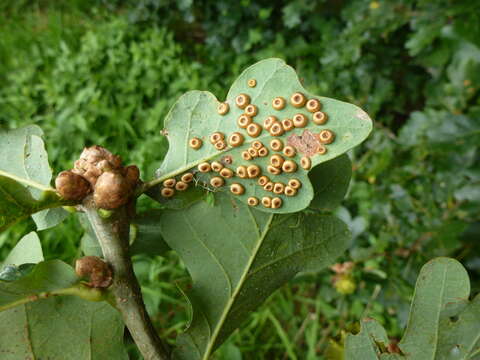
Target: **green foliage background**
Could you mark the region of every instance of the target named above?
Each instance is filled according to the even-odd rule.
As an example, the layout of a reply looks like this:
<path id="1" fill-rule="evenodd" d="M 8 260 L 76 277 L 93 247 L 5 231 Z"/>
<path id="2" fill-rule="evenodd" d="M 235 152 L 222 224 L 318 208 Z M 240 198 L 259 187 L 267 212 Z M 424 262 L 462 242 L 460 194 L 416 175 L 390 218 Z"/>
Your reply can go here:
<path id="1" fill-rule="evenodd" d="M 473 295 L 480 289 L 480 153 L 480 3 L 468 0 L 316 1 L 276 1 L 252 0 L 230 1 L 100 0 L 76 1 L 21 0 L 0 3 L 0 128 L 13 128 L 34 122 L 45 130 L 48 150 L 55 173 L 67 168 L 85 145 L 101 144 L 122 155 L 127 162 L 139 164 L 144 178 L 151 178 L 167 150 L 166 140 L 159 134 L 164 116 L 177 98 L 188 89 L 210 90 L 221 99 L 243 68 L 265 57 L 280 57 L 296 68 L 310 92 L 352 102 L 364 108 L 377 123 L 371 138 L 350 155 L 354 164 L 353 179 L 346 202 L 335 212 L 350 226 L 355 238 L 343 260 L 356 264 L 347 279 L 357 286 L 351 294 L 341 294 L 333 284 L 333 272 L 305 273 L 271 297 L 219 351 L 218 359 L 323 359 L 336 353 L 331 340 L 344 329 L 356 328 L 356 322 L 366 315 L 377 319 L 391 336 L 400 336 L 404 327 L 415 280 L 422 265 L 435 256 L 452 256 L 464 263 L 471 277 Z M 186 323 L 186 306 L 176 286 L 189 287 L 189 275 L 173 253 L 164 258 L 137 254 L 135 264 L 148 304 L 157 325 L 172 341 Z M 60 258 L 71 262 L 79 253 L 78 246 L 82 233 L 80 225 L 71 217 L 57 229 L 40 232 L 46 258 Z M 0 235 L 0 258 L 4 257 L 20 237 L 36 227 L 28 221 Z M 140 207 L 159 207 L 145 199 Z"/>

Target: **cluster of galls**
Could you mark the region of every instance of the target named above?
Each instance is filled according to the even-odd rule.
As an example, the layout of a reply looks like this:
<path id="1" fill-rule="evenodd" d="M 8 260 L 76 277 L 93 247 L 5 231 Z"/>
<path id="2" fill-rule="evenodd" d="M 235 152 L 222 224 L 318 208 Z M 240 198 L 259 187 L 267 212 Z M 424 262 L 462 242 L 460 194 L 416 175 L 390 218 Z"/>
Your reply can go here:
<path id="1" fill-rule="evenodd" d="M 133 165 L 124 167 L 120 157 L 99 146 L 93 146 L 84 149 L 80 156 L 79 160 L 75 161 L 74 168 L 70 170 L 61 172 L 57 177 L 55 183 L 57 192 L 66 200 L 81 201 L 87 196 L 93 192 L 93 197 L 96 207 L 109 210 L 118 208 L 129 202 L 135 189 L 139 182 L 139 170 L 137 166 Z"/>

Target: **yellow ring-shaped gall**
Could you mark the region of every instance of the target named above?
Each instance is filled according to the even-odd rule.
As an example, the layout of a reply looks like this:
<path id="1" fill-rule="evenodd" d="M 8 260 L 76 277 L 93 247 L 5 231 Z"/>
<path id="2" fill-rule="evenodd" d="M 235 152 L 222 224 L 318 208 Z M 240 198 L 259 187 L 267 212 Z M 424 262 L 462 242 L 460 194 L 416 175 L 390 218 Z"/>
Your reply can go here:
<path id="1" fill-rule="evenodd" d="M 308 157 L 305 156 L 301 158 L 300 163 L 301 167 L 306 170 L 309 170 L 311 167 L 311 159 Z"/>
<path id="2" fill-rule="evenodd" d="M 220 103 L 217 110 L 220 115 L 224 115 L 228 113 L 229 111 L 229 104 L 227 103 Z"/>
<path id="3" fill-rule="evenodd" d="M 270 128 L 269 132 L 271 136 L 280 136 L 284 134 L 284 130 L 280 122 L 275 122 Z"/>
<path id="4" fill-rule="evenodd" d="M 224 140 L 224 134 L 220 132 L 215 132 L 211 134 L 209 139 L 210 139 L 211 144 L 215 144 L 217 142 L 221 140 Z"/>
<path id="5" fill-rule="evenodd" d="M 232 178 L 234 176 L 234 172 L 230 169 L 228 168 L 224 168 L 220 171 L 220 175 L 225 178 Z"/>
<path id="6" fill-rule="evenodd" d="M 258 177 L 261 173 L 261 170 L 259 166 L 255 165 L 251 165 L 247 167 L 247 173 L 249 178 L 254 178 Z"/>
<path id="7" fill-rule="evenodd" d="M 169 188 L 173 188 L 175 186 L 176 182 L 177 181 L 173 178 L 170 178 L 163 181 L 163 186 Z"/>
<path id="8" fill-rule="evenodd" d="M 227 142 L 226 144 L 225 140 L 221 140 L 217 141 L 214 145 L 215 148 L 220 151 L 223 150 L 227 147 Z"/>
<path id="9" fill-rule="evenodd" d="M 274 197 L 271 202 L 271 208 L 273 209 L 277 209 L 281 207 L 283 203 L 282 199 L 278 197 Z"/>
<path id="10" fill-rule="evenodd" d="M 294 147 L 290 146 L 285 146 L 283 149 L 283 154 L 288 157 L 294 157 L 296 155 L 296 151 Z"/>
<path id="11" fill-rule="evenodd" d="M 273 192 L 276 194 L 283 194 L 285 187 L 286 186 L 282 183 L 279 182 L 274 184 Z"/>
<path id="12" fill-rule="evenodd" d="M 182 181 L 178 181 L 175 186 L 175 189 L 178 191 L 184 191 L 189 187 L 188 183 Z"/>
<path id="13" fill-rule="evenodd" d="M 245 94 L 240 94 L 236 97 L 235 101 L 236 105 L 241 109 L 243 109 L 249 105 L 250 103 L 250 99 L 249 95 Z"/>
<path id="14" fill-rule="evenodd" d="M 268 177 L 266 176 L 261 176 L 258 180 L 258 182 L 257 180 L 258 185 L 263 186 L 270 181 Z"/>
<path id="15" fill-rule="evenodd" d="M 268 181 L 263 187 L 265 191 L 272 192 L 274 187 L 274 183 L 272 181 Z"/>
<path id="16" fill-rule="evenodd" d="M 289 186 L 294 189 L 296 190 L 300 188 L 302 186 L 301 182 L 297 179 L 290 179 L 288 182 L 288 186 Z"/>
<path id="17" fill-rule="evenodd" d="M 241 133 L 237 132 L 234 132 L 229 136 L 228 141 L 229 145 L 233 147 L 237 147 L 242 145 L 244 141 L 244 137 Z"/>
<path id="18" fill-rule="evenodd" d="M 319 111 L 321 108 L 321 104 L 319 100 L 317 99 L 312 99 L 308 100 L 305 106 L 308 111 L 313 113 Z"/>
<path id="19" fill-rule="evenodd" d="M 217 161 L 213 161 L 211 164 L 211 169 L 216 172 L 220 172 L 224 167 L 225 166 L 221 163 Z"/>
<path id="20" fill-rule="evenodd" d="M 286 119 L 282 120 L 282 126 L 285 132 L 286 131 L 290 131 L 295 128 L 294 124 L 292 120 L 293 119 Z"/>
<path id="21" fill-rule="evenodd" d="M 322 144 L 329 144 L 333 142 L 335 138 L 335 134 L 330 130 L 322 130 L 319 134 L 319 139 Z"/>
<path id="22" fill-rule="evenodd" d="M 230 190 L 233 194 L 238 195 L 242 195 L 245 191 L 244 187 L 240 184 L 238 183 L 234 183 L 230 186 Z"/>
<path id="23" fill-rule="evenodd" d="M 270 143 L 270 148 L 274 151 L 281 151 L 283 148 L 283 144 L 282 140 L 278 139 L 272 139 Z"/>
<path id="24" fill-rule="evenodd" d="M 250 206 L 257 206 L 259 203 L 259 199 L 255 197 L 249 197 L 247 201 L 247 204 Z"/>
<path id="25" fill-rule="evenodd" d="M 204 163 L 200 163 L 197 167 L 200 172 L 205 173 L 210 172 L 211 168 L 211 165 L 207 162 L 202 162 Z"/>
<path id="26" fill-rule="evenodd" d="M 241 165 L 236 168 L 236 175 L 241 178 L 247 178 L 248 176 L 247 170 L 246 166 Z"/>
<path id="27" fill-rule="evenodd" d="M 210 185 L 213 187 L 217 188 L 223 186 L 225 182 L 223 178 L 218 176 L 217 176 L 210 178 Z"/>
<path id="28" fill-rule="evenodd" d="M 255 149 L 250 147 L 250 148 L 247 149 L 248 153 L 250 154 L 252 158 L 254 158 L 258 156 L 258 151 Z"/>
<path id="29" fill-rule="evenodd" d="M 319 111 L 316 111 L 312 116 L 312 120 L 315 124 L 320 125 L 322 125 L 326 123 L 328 119 L 327 114 L 323 112 Z"/>
<path id="30" fill-rule="evenodd" d="M 268 155 L 269 151 L 266 147 L 263 147 L 258 150 L 258 156 L 260 157 L 264 157 Z"/>
<path id="31" fill-rule="evenodd" d="M 252 123 L 248 125 L 246 129 L 247 133 L 249 136 L 254 138 L 259 136 L 262 130 L 262 128 L 259 124 L 255 123 Z"/>
<path id="32" fill-rule="evenodd" d="M 252 157 L 249 152 L 245 150 L 246 151 L 242 151 L 241 155 L 244 160 L 248 161 L 252 159 Z"/>
<path id="33" fill-rule="evenodd" d="M 263 147 L 263 145 L 260 141 L 256 140 L 252 142 L 251 147 L 257 150 L 258 150 Z"/>
<path id="34" fill-rule="evenodd" d="M 258 110 L 257 106 L 253 105 L 254 104 L 250 104 L 246 106 L 244 110 L 246 115 L 253 117 L 257 115 L 258 114 Z"/>
<path id="35" fill-rule="evenodd" d="M 293 93 L 290 99 L 290 102 L 294 107 L 299 108 L 304 106 L 307 100 L 305 96 L 305 95 L 300 92 Z"/>
<path id="36" fill-rule="evenodd" d="M 295 114 L 293 118 L 293 125 L 297 128 L 301 128 L 305 127 L 308 123 L 308 118 L 303 114 Z"/>
<path id="37" fill-rule="evenodd" d="M 203 143 L 202 140 L 196 137 L 189 139 L 189 146 L 195 150 L 197 150 L 201 147 Z"/>
<path id="38" fill-rule="evenodd" d="M 285 160 L 282 156 L 278 154 L 275 154 L 270 157 L 270 164 L 276 168 L 281 168 Z"/>
<path id="39" fill-rule="evenodd" d="M 172 197 L 175 193 L 175 190 L 172 188 L 163 188 L 161 191 L 162 198 L 163 197 L 168 198 Z"/>
<path id="40" fill-rule="evenodd" d="M 272 174 L 274 175 L 278 175 L 281 174 L 282 170 L 271 165 L 268 165 L 267 167 L 267 171 Z"/>
<path id="41" fill-rule="evenodd" d="M 284 190 L 284 194 L 287 196 L 291 197 L 296 195 L 297 191 L 297 190 L 289 186 L 286 186 Z"/>
<path id="42" fill-rule="evenodd" d="M 267 196 L 266 196 L 264 197 L 263 197 L 261 201 L 262 201 L 262 205 L 267 208 L 270 208 L 271 206 L 272 201 L 271 197 Z"/>
<path id="43" fill-rule="evenodd" d="M 272 100 L 272 107 L 276 110 L 282 110 L 286 105 L 286 100 L 282 97 L 277 97 Z"/>
<path id="44" fill-rule="evenodd" d="M 290 160 L 286 160 L 283 164 L 282 166 L 282 170 L 287 173 L 292 173 L 296 171 L 297 169 L 297 165 L 294 161 Z"/>
<path id="45" fill-rule="evenodd" d="M 257 81 L 254 79 L 249 79 L 247 83 L 248 86 L 252 88 L 253 88 L 257 85 Z"/>
<path id="46" fill-rule="evenodd" d="M 182 181 L 186 183 L 188 183 L 192 181 L 193 179 L 193 174 L 191 173 L 186 173 L 182 175 L 181 180 Z"/>
<path id="47" fill-rule="evenodd" d="M 247 128 L 248 125 L 252 123 L 252 121 L 253 121 L 251 117 L 245 114 L 243 114 L 239 116 L 237 120 L 237 125 L 241 128 Z"/>
<path id="48" fill-rule="evenodd" d="M 266 118 L 263 123 L 263 126 L 265 130 L 269 131 L 271 127 L 274 123 L 278 121 L 278 118 L 272 115 Z"/>

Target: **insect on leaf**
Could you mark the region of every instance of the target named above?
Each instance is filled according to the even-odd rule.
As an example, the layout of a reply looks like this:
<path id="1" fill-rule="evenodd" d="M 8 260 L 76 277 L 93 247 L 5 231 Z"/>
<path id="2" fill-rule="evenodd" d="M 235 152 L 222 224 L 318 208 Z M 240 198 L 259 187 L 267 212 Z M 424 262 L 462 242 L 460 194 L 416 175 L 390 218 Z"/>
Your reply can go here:
<path id="1" fill-rule="evenodd" d="M 338 157 L 364 140 L 372 130 L 372 122 L 366 113 L 355 105 L 309 93 L 302 86 L 295 71 L 281 59 L 268 59 L 259 62 L 246 69 L 233 84 L 224 103 L 218 101 L 212 93 L 200 91 L 189 91 L 177 101 L 165 119 L 165 133 L 169 141 L 169 150 L 157 174 L 156 183 L 163 183 L 155 191 L 154 197 L 174 198 L 177 194 L 193 184 L 217 191 L 231 192 L 243 202 L 267 212 L 282 213 L 296 212 L 307 207 L 314 197 L 314 191 L 307 173 L 316 165 Z M 182 176 L 187 173 L 190 174 L 184 182 Z"/>

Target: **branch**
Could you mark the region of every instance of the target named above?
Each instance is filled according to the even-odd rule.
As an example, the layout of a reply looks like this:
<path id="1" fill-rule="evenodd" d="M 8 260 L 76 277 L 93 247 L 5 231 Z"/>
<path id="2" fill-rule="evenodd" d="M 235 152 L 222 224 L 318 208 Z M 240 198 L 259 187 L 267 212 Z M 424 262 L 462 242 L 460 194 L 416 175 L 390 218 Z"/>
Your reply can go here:
<path id="1" fill-rule="evenodd" d="M 111 265 L 113 272 L 113 283 L 110 290 L 114 297 L 115 306 L 120 312 L 129 331 L 145 360 L 165 360 L 170 359 L 168 349 L 158 336 L 146 311 L 138 281 L 134 274 L 131 259 L 129 255 L 129 223 L 128 210 L 125 205 L 114 211 L 109 218 L 102 218 L 99 214 L 91 196 L 84 201 L 83 208 L 93 228 L 102 248 L 104 259 Z"/>

